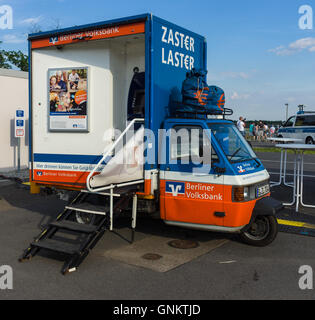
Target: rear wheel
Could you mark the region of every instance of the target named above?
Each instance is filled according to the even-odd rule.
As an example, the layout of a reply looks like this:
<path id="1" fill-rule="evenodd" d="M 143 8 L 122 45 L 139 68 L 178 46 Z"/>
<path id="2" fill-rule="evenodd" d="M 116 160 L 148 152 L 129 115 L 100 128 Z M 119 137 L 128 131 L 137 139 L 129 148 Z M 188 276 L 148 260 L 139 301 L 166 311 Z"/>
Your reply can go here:
<path id="1" fill-rule="evenodd" d="M 255 246 L 259 246 L 261 247 L 266 246 L 272 242 L 275 239 L 278 232 L 278 226 L 277 219 L 273 216 L 257 216 L 251 224 L 248 230 L 240 234 L 241 240 L 246 243 Z"/>
<path id="2" fill-rule="evenodd" d="M 314 144 L 314 139 L 313 141 L 312 137 L 307 137 L 306 142 L 304 143 L 309 144 Z"/>
<path id="3" fill-rule="evenodd" d="M 95 214 L 80 212 L 77 211 L 75 215 L 76 219 L 77 222 L 81 224 L 89 224 L 93 225 L 94 224 L 96 219 L 96 215 Z"/>

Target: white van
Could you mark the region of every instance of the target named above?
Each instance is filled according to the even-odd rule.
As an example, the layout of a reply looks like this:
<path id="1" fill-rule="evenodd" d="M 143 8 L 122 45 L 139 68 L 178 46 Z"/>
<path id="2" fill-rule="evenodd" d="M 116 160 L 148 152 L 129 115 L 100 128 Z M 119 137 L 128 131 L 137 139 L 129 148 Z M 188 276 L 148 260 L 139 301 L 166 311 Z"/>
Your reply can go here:
<path id="1" fill-rule="evenodd" d="M 303 142 L 307 144 L 315 144 L 315 112 L 305 112 L 303 113 L 299 113 L 296 115 L 291 117 L 279 128 L 278 133 L 278 137 L 289 138 L 303 139 Z"/>

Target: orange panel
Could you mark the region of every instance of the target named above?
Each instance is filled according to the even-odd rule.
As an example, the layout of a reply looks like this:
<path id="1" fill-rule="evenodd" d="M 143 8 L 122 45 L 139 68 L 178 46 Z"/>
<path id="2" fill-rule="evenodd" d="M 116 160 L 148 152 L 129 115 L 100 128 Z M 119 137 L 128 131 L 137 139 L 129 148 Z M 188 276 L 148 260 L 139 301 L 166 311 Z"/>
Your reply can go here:
<path id="1" fill-rule="evenodd" d="M 261 199 L 262 197 L 250 201 L 244 202 L 232 202 L 232 186 L 225 186 L 224 194 L 226 196 L 224 204 L 224 210 L 226 214 L 224 224 L 227 227 L 237 227 L 247 225 L 250 221 L 257 200 Z M 265 197 L 270 196 L 270 193 L 264 196 Z"/>
<path id="2" fill-rule="evenodd" d="M 229 227 L 237 227 L 242 226 L 248 224 L 251 218 L 252 212 L 256 202 L 256 200 L 245 202 L 232 202 L 232 186 L 225 186 L 224 189 L 225 199 L 224 206 L 224 210 L 226 215 L 225 217 L 224 226 Z"/>
<path id="3" fill-rule="evenodd" d="M 160 186 L 161 195 L 160 198 L 160 211 L 161 219 L 172 221 L 176 221 L 199 224 L 214 225 L 229 227 L 238 227 L 246 225 L 250 222 L 253 210 L 258 199 L 246 202 L 232 202 L 232 186 L 216 185 L 194 183 L 190 183 L 191 186 L 195 185 L 195 191 L 200 186 L 206 185 L 213 187 L 211 194 L 215 195 L 219 194 L 224 196 L 221 198 L 216 200 L 210 199 L 202 199 L 202 193 L 193 199 L 188 197 L 187 192 L 187 182 L 185 182 L 185 195 L 179 194 L 175 196 L 171 193 L 166 193 L 166 181 L 161 179 Z M 225 217 L 222 218 L 214 216 L 214 212 L 225 212 Z"/>
<path id="4" fill-rule="evenodd" d="M 146 179 L 144 185 L 144 192 L 137 192 L 137 195 L 146 196 L 152 195 L 151 194 L 151 179 Z"/>
<path id="5" fill-rule="evenodd" d="M 191 223 L 224 226 L 224 218 L 215 216 L 214 213 L 223 211 L 224 198 L 223 194 L 224 190 L 223 185 L 216 185 L 193 182 L 180 182 L 185 184 L 185 189 L 184 193 L 174 195 L 172 192 L 168 192 L 166 186 L 166 182 L 162 180 L 160 186 L 161 196 L 160 200 L 161 218 L 170 221 L 177 221 Z M 172 181 L 167 180 L 167 183 L 172 184 Z M 179 183 L 175 181 L 174 183 Z"/>
<path id="6" fill-rule="evenodd" d="M 72 32 L 60 35 L 54 37 L 50 37 L 39 39 L 33 39 L 31 45 L 32 49 L 40 48 L 45 47 L 56 46 L 84 41 L 89 41 L 93 40 L 109 38 L 134 34 L 145 33 L 145 22 L 140 22 L 124 25 L 119 25 L 110 27 L 100 28 L 78 32 Z M 83 37 L 85 39 L 79 39 Z"/>
<path id="7" fill-rule="evenodd" d="M 42 170 L 34 169 L 33 172 L 33 179 L 29 179 L 39 184 L 64 187 L 74 189 L 85 189 L 86 185 L 86 180 L 90 172 L 84 171 L 85 172 L 71 171 L 66 171 L 46 170 Z"/>
<path id="8" fill-rule="evenodd" d="M 161 219 L 166 220 L 165 203 L 165 180 L 160 180 L 160 215 Z"/>

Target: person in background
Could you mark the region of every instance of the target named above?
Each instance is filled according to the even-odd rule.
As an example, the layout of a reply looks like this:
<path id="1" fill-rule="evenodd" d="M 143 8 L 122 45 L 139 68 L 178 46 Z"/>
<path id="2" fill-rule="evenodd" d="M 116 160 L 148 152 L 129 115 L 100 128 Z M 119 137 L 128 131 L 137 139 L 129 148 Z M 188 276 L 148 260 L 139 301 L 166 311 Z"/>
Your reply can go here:
<path id="1" fill-rule="evenodd" d="M 259 129 L 257 124 L 255 121 L 253 129 L 253 133 L 254 141 L 258 140 L 258 131 Z"/>
<path id="2" fill-rule="evenodd" d="M 259 129 L 258 133 L 259 137 L 259 140 L 263 140 L 264 134 L 264 129 L 263 131 L 264 126 L 263 122 L 260 120 L 258 125 Z"/>
<path id="3" fill-rule="evenodd" d="M 267 140 L 268 135 L 269 131 L 268 125 L 265 123 L 264 122 L 263 128 L 263 132 L 264 140 Z"/>
<path id="4" fill-rule="evenodd" d="M 249 132 L 251 137 L 254 137 L 254 130 L 255 124 L 253 123 L 251 123 L 249 128 Z"/>
<path id="5" fill-rule="evenodd" d="M 241 116 L 237 122 L 237 127 L 241 134 L 245 137 L 245 125 L 246 127 L 244 120 L 245 119 Z"/>
<path id="6" fill-rule="evenodd" d="M 270 128 L 270 137 L 273 137 L 275 133 L 275 128 L 273 124 Z"/>

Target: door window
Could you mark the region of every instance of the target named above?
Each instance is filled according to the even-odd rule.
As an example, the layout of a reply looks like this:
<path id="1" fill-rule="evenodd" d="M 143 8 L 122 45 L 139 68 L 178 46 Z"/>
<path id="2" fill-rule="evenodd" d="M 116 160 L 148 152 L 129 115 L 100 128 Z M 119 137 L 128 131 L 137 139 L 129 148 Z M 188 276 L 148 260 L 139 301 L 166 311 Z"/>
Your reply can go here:
<path id="1" fill-rule="evenodd" d="M 202 128 L 197 126 L 176 126 L 172 128 L 170 138 L 170 160 L 175 161 L 182 164 L 187 164 L 192 163 L 197 165 L 200 164 L 209 164 L 220 161 L 214 149 L 212 148 L 210 139 L 206 132 L 208 131 Z"/>
<path id="2" fill-rule="evenodd" d="M 303 126 L 307 125 L 305 123 L 306 117 L 304 116 L 298 116 L 295 123 L 295 126 Z"/>
<path id="3" fill-rule="evenodd" d="M 289 118 L 285 124 L 284 123 L 284 127 L 292 127 L 294 125 L 295 121 L 295 116 L 294 116 L 290 118 Z"/>
<path id="4" fill-rule="evenodd" d="M 315 115 L 312 115 L 308 116 L 304 116 L 300 118 L 304 118 L 303 119 L 303 124 L 300 125 L 303 126 L 301 125 L 306 126 L 315 126 Z M 299 120 L 300 117 L 299 117 L 298 117 Z M 297 121 L 298 123 L 298 120 Z"/>

